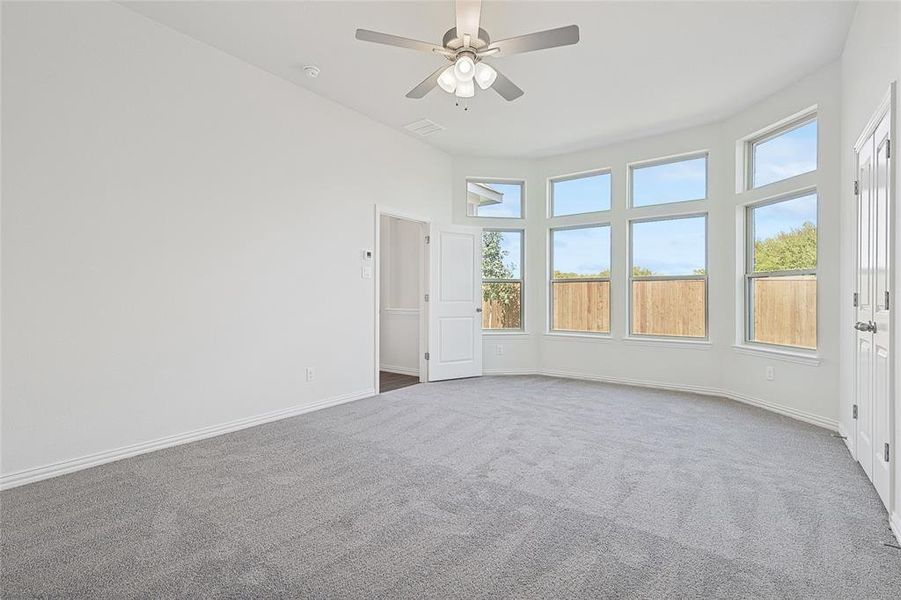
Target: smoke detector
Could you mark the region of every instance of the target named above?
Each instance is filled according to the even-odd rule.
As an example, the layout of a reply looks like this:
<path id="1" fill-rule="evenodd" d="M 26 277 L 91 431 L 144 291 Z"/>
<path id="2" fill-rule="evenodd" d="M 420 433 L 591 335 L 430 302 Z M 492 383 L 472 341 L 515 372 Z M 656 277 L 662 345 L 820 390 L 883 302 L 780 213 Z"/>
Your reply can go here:
<path id="1" fill-rule="evenodd" d="M 315 79 L 319 76 L 320 72 L 319 67 L 313 65 L 303 66 L 303 70 L 307 77 Z"/>

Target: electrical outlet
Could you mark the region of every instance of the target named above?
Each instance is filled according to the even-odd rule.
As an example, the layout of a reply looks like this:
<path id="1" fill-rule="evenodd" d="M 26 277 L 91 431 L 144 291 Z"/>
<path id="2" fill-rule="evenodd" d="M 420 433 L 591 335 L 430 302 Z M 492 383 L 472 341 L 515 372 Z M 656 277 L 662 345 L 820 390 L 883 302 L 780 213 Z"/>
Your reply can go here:
<path id="1" fill-rule="evenodd" d="M 503 356 L 504 354 L 504 349 L 503 345 L 497 344 L 496 347 L 496 355 L 499 356 Z"/>
<path id="2" fill-rule="evenodd" d="M 765 377 L 767 381 L 773 381 L 775 378 L 775 374 L 774 367 L 772 366 L 767 366 L 765 369 Z"/>
<path id="3" fill-rule="evenodd" d="M 313 381 L 315 378 L 315 372 L 313 368 L 312 367 L 308 367 L 305 369 L 305 373 L 306 381 L 309 382 Z"/>

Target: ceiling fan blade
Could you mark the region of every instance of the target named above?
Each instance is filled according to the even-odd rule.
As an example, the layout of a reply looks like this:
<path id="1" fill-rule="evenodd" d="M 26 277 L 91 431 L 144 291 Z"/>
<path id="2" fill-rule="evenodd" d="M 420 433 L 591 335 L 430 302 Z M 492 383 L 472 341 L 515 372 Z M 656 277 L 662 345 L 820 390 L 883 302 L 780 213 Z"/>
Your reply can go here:
<path id="1" fill-rule="evenodd" d="M 445 52 L 444 48 L 433 44 L 416 40 L 369 30 L 361 29 L 357 29 L 355 36 L 358 40 L 388 45 L 419 51 L 431 53 L 436 52 Z"/>
<path id="2" fill-rule="evenodd" d="M 500 56 L 515 54 L 574 44 L 579 42 L 579 29 L 577 25 L 569 26 L 537 32 L 494 42 L 487 49 L 498 48 Z"/>
<path id="3" fill-rule="evenodd" d="M 444 65 L 411 90 L 406 95 L 407 98 L 420 99 L 433 89 L 438 86 L 438 79 L 442 72 L 448 68 L 448 66 Z"/>
<path id="4" fill-rule="evenodd" d="M 456 0 L 456 32 L 458 37 L 463 38 L 467 33 L 473 41 L 479 38 L 480 15 L 481 9 L 481 0 Z"/>
<path id="5" fill-rule="evenodd" d="M 497 76 L 491 87 L 507 101 L 512 101 L 518 98 L 524 94 L 524 91 L 517 86 L 499 71 L 495 68 Z"/>

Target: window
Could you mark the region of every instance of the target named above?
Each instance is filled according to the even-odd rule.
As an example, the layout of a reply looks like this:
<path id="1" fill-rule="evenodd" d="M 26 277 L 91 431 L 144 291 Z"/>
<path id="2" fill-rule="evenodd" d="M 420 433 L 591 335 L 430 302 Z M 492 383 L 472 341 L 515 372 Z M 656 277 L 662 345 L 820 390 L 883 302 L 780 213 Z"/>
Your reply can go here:
<path id="1" fill-rule="evenodd" d="M 808 116 L 803 120 L 778 129 L 750 142 L 749 188 L 755 188 L 809 172 L 817 170 L 817 118 Z"/>
<path id="2" fill-rule="evenodd" d="M 611 229 L 609 225 L 595 225 L 551 230 L 551 330 L 558 330 L 603 333 L 610 333 L 610 283 Z"/>
<path id="3" fill-rule="evenodd" d="M 484 330 L 522 330 L 522 318 L 523 278 L 522 274 L 523 256 L 523 232 L 519 230 L 484 230 L 483 235 L 482 262 L 483 292 L 482 314 Z"/>
<path id="4" fill-rule="evenodd" d="M 631 334 L 636 335 L 671 336 L 703 338 L 707 336 L 707 304 L 706 215 L 635 221 L 631 222 L 631 265 L 630 274 L 631 296 Z"/>
<path id="5" fill-rule="evenodd" d="M 747 308 L 747 341 L 810 349 L 815 349 L 817 344 L 817 283 L 816 279 L 817 253 L 817 194 L 809 193 L 805 195 L 747 207 Z"/>
<path id="6" fill-rule="evenodd" d="M 523 214 L 524 182 L 509 182 L 485 180 L 467 180 L 467 216 L 514 218 L 522 218 Z"/>
<path id="7" fill-rule="evenodd" d="M 631 206 L 638 207 L 707 199 L 707 156 L 703 155 L 636 165 L 631 166 Z"/>
<path id="8" fill-rule="evenodd" d="M 551 180 L 551 216 L 553 217 L 611 210 L 611 183 L 612 177 L 608 171 L 591 174 L 557 178 Z"/>

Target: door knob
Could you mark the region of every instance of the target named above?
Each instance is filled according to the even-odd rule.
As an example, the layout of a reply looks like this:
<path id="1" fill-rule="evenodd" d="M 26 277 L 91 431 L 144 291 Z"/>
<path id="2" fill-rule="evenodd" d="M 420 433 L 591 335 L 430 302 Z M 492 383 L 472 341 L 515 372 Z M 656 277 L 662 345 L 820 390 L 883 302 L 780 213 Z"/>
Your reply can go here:
<path id="1" fill-rule="evenodd" d="M 857 331 L 876 333 L 876 324 L 871 321 L 867 322 L 858 322 L 853 326 Z"/>
<path id="2" fill-rule="evenodd" d="M 482 313 L 483 311 L 484 310 L 480 307 L 475 309 L 477 313 Z"/>

